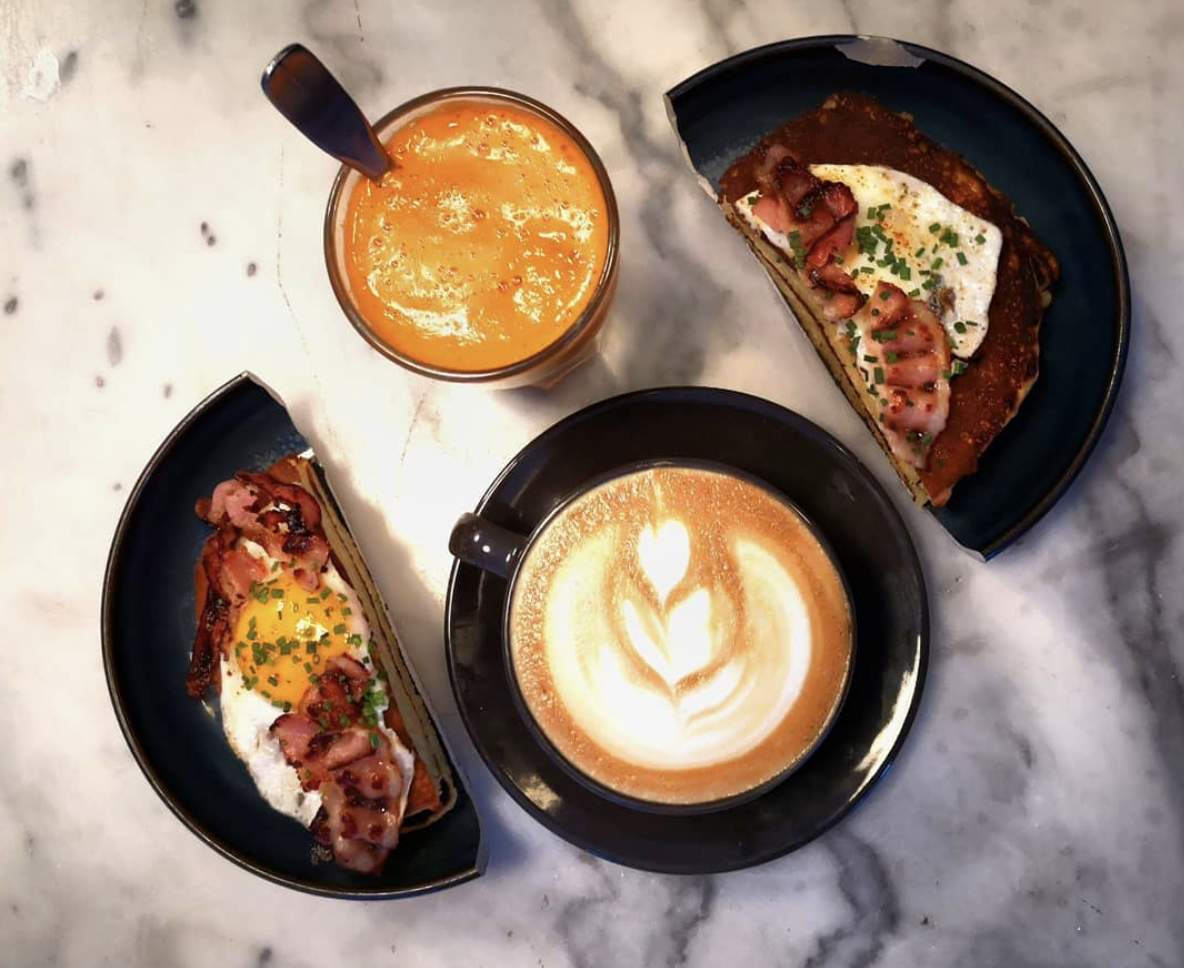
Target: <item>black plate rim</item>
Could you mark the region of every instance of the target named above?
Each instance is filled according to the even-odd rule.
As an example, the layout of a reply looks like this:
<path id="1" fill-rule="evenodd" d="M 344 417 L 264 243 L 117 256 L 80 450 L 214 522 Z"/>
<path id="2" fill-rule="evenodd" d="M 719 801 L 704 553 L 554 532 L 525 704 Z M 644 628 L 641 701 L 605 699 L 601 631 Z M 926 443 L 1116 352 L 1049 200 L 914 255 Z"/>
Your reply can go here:
<path id="1" fill-rule="evenodd" d="M 192 427 L 203 419 L 212 408 L 247 385 L 257 386 L 272 394 L 267 386 L 248 371 L 243 371 L 207 395 L 170 431 L 141 472 L 130 493 L 116 526 L 104 572 L 101 605 L 101 652 L 108 692 L 121 732 L 139 769 L 160 799 L 193 835 L 237 866 L 270 882 L 309 894 L 341 900 L 382 900 L 416 896 L 458 885 L 481 876 L 485 851 L 484 837 L 478 846 L 477 862 L 467 870 L 408 889 L 328 887 L 308 879 L 281 874 L 242 855 L 232 846 L 210 832 L 201 821 L 174 798 L 150 762 L 127 716 L 123 691 L 115 675 L 113 651 L 116 637 L 111 599 L 112 589 L 122 559 L 129 526 L 137 511 L 141 495 L 155 471 L 171 454 Z"/>
<path id="2" fill-rule="evenodd" d="M 775 41 L 731 56 L 706 67 L 674 86 L 665 95 L 674 132 L 682 141 L 673 112 L 673 102 L 702 83 L 742 69 L 755 62 L 784 54 L 833 48 L 844 54 L 842 48 L 859 42 L 893 42 L 916 57 L 933 62 L 971 80 L 998 97 L 1033 123 L 1075 172 L 1087 192 L 1110 251 L 1112 269 L 1118 298 L 1111 370 L 1098 411 L 1074 459 L 1020 520 L 980 548 L 973 548 L 988 561 L 1020 538 L 1053 508 L 1079 474 L 1098 443 L 1114 407 L 1124 373 L 1129 350 L 1131 319 L 1130 279 L 1124 247 L 1112 211 L 1094 175 L 1064 134 L 1038 109 L 1015 90 L 979 68 L 953 56 L 914 42 L 876 35 L 830 34 Z"/>
<path id="3" fill-rule="evenodd" d="M 766 854 L 729 863 L 678 868 L 617 857 L 608 848 L 554 822 L 551 816 L 540 808 L 509 778 L 487 748 L 460 697 L 452 635 L 457 577 L 461 567 L 471 567 L 454 558 L 446 593 L 444 630 L 449 682 L 463 723 L 476 751 L 503 790 L 533 819 L 560 839 L 604 860 L 653 873 L 693 876 L 750 869 L 783 857 L 818 839 L 861 805 L 892 768 L 911 731 L 924 697 L 930 656 L 931 627 L 928 590 L 920 557 L 907 525 L 886 489 L 844 444 L 820 426 L 788 408 L 758 396 L 727 388 L 679 385 L 636 390 L 597 401 L 565 417 L 538 434 L 510 459 L 481 497 L 473 513 L 482 515 L 501 487 L 527 457 L 573 425 L 603 410 L 679 394 L 733 406 L 764 415 L 817 437 L 866 480 L 880 498 L 884 511 L 902 536 L 906 562 L 916 581 L 921 601 L 915 683 L 911 703 L 889 748 L 860 791 L 807 837 L 782 846 Z"/>

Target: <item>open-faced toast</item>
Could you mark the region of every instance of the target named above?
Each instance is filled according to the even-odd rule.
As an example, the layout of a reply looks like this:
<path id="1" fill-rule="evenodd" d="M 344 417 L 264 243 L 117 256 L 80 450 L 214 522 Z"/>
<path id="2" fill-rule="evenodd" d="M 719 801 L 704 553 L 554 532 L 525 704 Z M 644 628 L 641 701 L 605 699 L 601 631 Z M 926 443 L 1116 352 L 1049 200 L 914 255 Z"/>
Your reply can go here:
<path id="1" fill-rule="evenodd" d="M 261 472 L 241 471 L 197 502 L 196 514 L 213 527 L 195 572 L 197 629 L 187 683 L 190 696 L 200 698 L 211 686 L 219 691 L 223 729 L 232 748 L 246 766 L 261 795 L 274 807 L 311 828 L 316 853 L 362 873 L 378 873 L 402 834 L 434 823 L 456 803 L 457 790 L 448 758 L 410 672 L 370 574 L 316 463 L 291 454 Z"/>
<path id="2" fill-rule="evenodd" d="M 773 278 L 841 389 L 874 434 L 917 502 L 945 505 L 956 482 L 974 472 L 984 451 L 1016 413 L 1039 374 L 1039 327 L 1059 271 L 1057 261 L 1001 192 L 991 186 L 970 162 L 920 133 L 908 115 L 898 114 L 861 94 L 837 93 L 815 109 L 795 117 L 732 164 L 722 178 L 719 204 Z M 974 297 L 982 302 L 979 316 L 971 310 Z"/>

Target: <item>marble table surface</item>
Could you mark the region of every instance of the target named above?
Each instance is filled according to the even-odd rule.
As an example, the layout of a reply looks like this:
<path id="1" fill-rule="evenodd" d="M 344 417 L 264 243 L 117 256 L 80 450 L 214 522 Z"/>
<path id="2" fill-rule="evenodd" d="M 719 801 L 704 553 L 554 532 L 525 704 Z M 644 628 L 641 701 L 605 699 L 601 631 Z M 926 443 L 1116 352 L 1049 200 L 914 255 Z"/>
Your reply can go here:
<path id="1" fill-rule="evenodd" d="M 229 0 L 11 0 L 0 7 L 0 226 L 1 588 L 6 643 L 0 722 L 0 965 L 289 966 L 359 963 L 574 966 L 640 964 L 1175 966 L 1184 959 L 1184 547 L 1180 526 L 1183 224 L 1173 218 L 1184 165 L 1184 10 L 1176 0 L 1149 0 L 1135 7 L 1078 0 L 785 3 L 553 0 L 312 0 L 236 3 Z M 974 560 L 893 489 L 923 558 L 932 595 L 933 652 L 922 710 L 897 765 L 849 819 L 801 851 L 745 873 L 683 878 L 638 873 L 582 854 L 537 825 L 504 795 L 473 751 L 447 688 L 441 625 L 449 526 L 515 451 L 559 417 L 614 392 L 680 382 L 745 389 L 798 410 L 840 437 L 889 484 L 886 466 L 760 272 L 687 171 L 666 119 L 662 92 L 711 61 L 772 39 L 837 32 L 899 35 L 967 59 L 1028 96 L 1078 147 L 1108 195 L 1128 248 L 1134 297 L 1133 342 L 1123 391 L 1099 449 L 1065 498 L 1023 541 L 987 565 Z M 104 685 L 99 639 L 101 578 L 114 525 L 139 471 L 167 432 L 203 395 L 246 368 L 279 391 L 326 463 L 345 510 L 366 523 L 359 538 L 477 798 L 490 845 L 486 876 L 438 896 L 364 904 L 308 897 L 253 878 L 189 835 L 144 781 L 121 736 Z M 319 226 L 335 164 L 302 140 L 260 97 L 258 73 L 280 46 L 299 40 L 321 53 L 372 116 L 422 90 L 470 82 L 509 86 L 545 99 L 583 128 L 610 169 L 624 218 L 621 281 L 601 360 L 553 390 L 498 393 L 431 384 L 380 359 L 343 323 L 323 271 Z"/>

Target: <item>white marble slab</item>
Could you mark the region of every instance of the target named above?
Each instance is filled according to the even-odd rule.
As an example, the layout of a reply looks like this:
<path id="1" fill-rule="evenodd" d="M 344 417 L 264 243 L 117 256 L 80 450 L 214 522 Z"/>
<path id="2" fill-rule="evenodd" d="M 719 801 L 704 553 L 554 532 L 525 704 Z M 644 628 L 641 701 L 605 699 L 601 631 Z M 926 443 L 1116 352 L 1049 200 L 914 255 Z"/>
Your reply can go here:
<path id="1" fill-rule="evenodd" d="M 811 965 L 1180 965 L 1184 959 L 1184 545 L 1180 538 L 1182 223 L 1174 217 L 1184 164 L 1184 12 L 1174 0 L 1122 6 L 1076 1 L 763 3 L 545 0 L 504 3 L 344 0 L 298 2 L 17 0 L 1 9 L 0 84 L 0 449 L 4 455 L 0 527 L 6 687 L 0 707 L 0 962 L 6 965 L 311 966 L 351 961 L 424 965 L 775 964 Z M 514 451 L 563 414 L 616 391 L 678 382 L 742 388 L 795 408 L 840 436 L 888 482 L 885 466 L 755 265 L 688 174 L 666 121 L 662 92 L 725 54 L 781 37 L 848 31 L 894 34 L 961 56 L 1023 92 L 1074 141 L 1106 190 L 1126 239 L 1135 297 L 1134 335 L 1124 391 L 1100 449 L 1066 499 L 1017 547 L 985 566 L 958 550 L 927 515 L 899 502 L 924 557 L 933 594 L 933 656 L 923 709 L 898 765 L 854 816 L 806 849 L 753 871 L 702 879 L 650 876 L 591 859 L 539 828 L 502 793 L 469 746 L 446 685 L 441 625 L 449 527 Z M 143 781 L 119 733 L 104 686 L 99 650 L 99 589 L 110 537 L 130 485 L 165 433 L 203 395 L 246 367 L 273 384 L 323 456 L 445 727 L 466 766 L 492 842 L 487 876 L 448 893 L 410 901 L 350 905 L 287 892 L 241 871 L 188 835 Z M 282 45 L 299 39 L 324 56 L 371 115 L 425 89 L 469 82 L 509 86 L 543 98 L 575 121 L 602 152 L 624 213 L 621 283 L 602 360 L 553 392 L 492 393 L 432 384 L 403 373 L 370 351 L 341 318 L 323 273 L 319 224 L 334 168 L 279 118 L 258 93 L 259 70 Z"/>

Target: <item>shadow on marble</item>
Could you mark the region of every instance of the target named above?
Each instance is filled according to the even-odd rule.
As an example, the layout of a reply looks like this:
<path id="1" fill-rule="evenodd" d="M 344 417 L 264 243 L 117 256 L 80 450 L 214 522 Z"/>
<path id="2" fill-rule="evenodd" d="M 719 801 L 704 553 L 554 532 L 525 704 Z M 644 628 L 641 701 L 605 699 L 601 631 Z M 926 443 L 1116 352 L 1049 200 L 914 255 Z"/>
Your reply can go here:
<path id="1" fill-rule="evenodd" d="M 503 391 L 500 397 L 508 402 L 515 413 L 529 419 L 541 412 L 556 414 L 556 419 L 578 410 L 594 401 L 613 396 L 620 392 L 620 385 L 602 351 L 589 361 L 563 379 L 560 383 L 550 388 L 526 387 Z"/>

